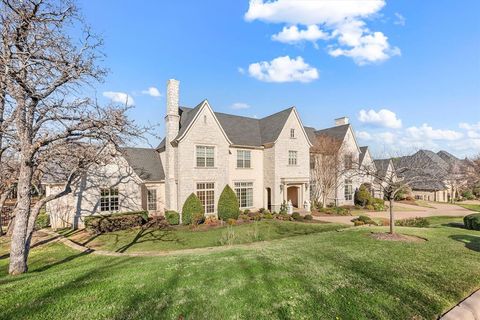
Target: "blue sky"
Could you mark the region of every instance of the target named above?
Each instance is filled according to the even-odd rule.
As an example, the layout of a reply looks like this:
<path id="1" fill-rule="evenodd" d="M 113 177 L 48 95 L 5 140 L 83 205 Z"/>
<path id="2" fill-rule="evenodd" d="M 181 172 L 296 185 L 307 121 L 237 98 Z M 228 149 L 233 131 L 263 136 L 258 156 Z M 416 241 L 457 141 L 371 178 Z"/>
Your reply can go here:
<path id="1" fill-rule="evenodd" d="M 302 1 L 280 0 L 265 3 L 260 0 L 144 1 L 82 0 L 80 6 L 87 21 L 104 38 L 105 66 L 111 70 L 105 82 L 96 87 L 97 94 L 107 101 L 112 98 L 121 101 L 128 94 L 136 105 L 130 115 L 140 123 L 159 123 L 158 131 L 162 136 L 165 105 L 165 83 L 170 77 L 181 81 L 180 101 L 182 105 L 193 106 L 206 97 L 215 110 L 247 116 L 262 117 L 293 105 L 297 107 L 305 125 L 321 128 L 332 126 L 334 117 L 348 116 L 358 134 L 360 145 L 370 145 L 375 154 L 410 152 L 417 148 L 445 149 L 459 156 L 472 155 L 480 152 L 480 2 L 473 0 L 452 1 L 376 0 L 354 1 Z M 151 144 L 156 146 L 157 140 L 152 139 Z"/>

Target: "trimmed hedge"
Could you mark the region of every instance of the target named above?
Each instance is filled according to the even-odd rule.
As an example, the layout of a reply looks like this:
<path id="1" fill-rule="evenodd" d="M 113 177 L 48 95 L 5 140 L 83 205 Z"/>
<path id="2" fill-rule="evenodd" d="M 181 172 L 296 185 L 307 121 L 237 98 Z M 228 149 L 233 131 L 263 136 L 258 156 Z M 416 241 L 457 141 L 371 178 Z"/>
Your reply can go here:
<path id="1" fill-rule="evenodd" d="M 85 228 L 97 234 L 121 230 L 124 230 L 143 225 L 144 223 L 148 221 L 148 211 L 139 211 L 137 212 L 132 212 L 113 214 L 101 216 L 89 216 L 84 219 Z"/>
<path id="2" fill-rule="evenodd" d="M 166 211 L 165 213 L 165 217 L 167 221 L 170 225 L 178 225 L 180 222 L 180 216 L 178 212 L 174 211 Z"/>
<path id="3" fill-rule="evenodd" d="M 228 219 L 238 219 L 239 213 L 239 205 L 237 197 L 235 193 L 228 184 L 227 184 L 221 194 L 219 199 L 218 206 L 218 218 L 226 222 Z"/>
<path id="4" fill-rule="evenodd" d="M 187 225 L 192 224 L 192 222 L 194 215 L 197 219 L 200 214 L 203 218 L 204 216 L 204 210 L 203 206 L 201 202 L 195 193 L 192 193 L 186 200 L 183 206 L 182 211 L 182 223 L 183 225 Z"/>
<path id="5" fill-rule="evenodd" d="M 37 230 L 45 228 L 49 226 L 50 224 L 50 219 L 48 214 L 44 213 L 40 213 L 37 217 L 35 223 L 35 229 Z"/>
<path id="6" fill-rule="evenodd" d="M 465 227 L 466 229 L 475 230 L 479 230 L 480 232 L 480 213 L 476 213 L 465 216 L 464 219 L 463 217 Z"/>
<path id="7" fill-rule="evenodd" d="M 398 226 L 411 227 L 415 227 L 424 228 L 429 227 L 429 221 L 425 218 L 419 217 L 415 217 L 413 218 L 408 218 L 400 220 L 395 221 L 395 225 Z"/>

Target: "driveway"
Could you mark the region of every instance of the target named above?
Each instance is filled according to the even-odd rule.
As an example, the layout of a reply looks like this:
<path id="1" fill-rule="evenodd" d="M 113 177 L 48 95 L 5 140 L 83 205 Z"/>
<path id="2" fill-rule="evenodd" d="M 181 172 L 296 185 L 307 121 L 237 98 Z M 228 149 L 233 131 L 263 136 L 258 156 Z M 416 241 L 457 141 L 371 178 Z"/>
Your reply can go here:
<path id="1" fill-rule="evenodd" d="M 440 203 L 428 203 L 434 208 L 429 208 L 401 203 L 402 204 L 394 204 L 394 210 L 395 220 L 399 220 L 407 218 L 418 217 L 441 216 L 464 216 L 473 213 L 472 211 L 456 205 Z M 354 218 L 359 216 L 357 215 L 350 216 L 315 216 L 314 219 L 324 221 L 337 223 L 354 224 L 350 221 Z M 371 212 L 367 212 L 364 214 L 374 218 L 385 218 L 389 219 L 389 211 L 380 212 L 375 211 Z M 396 205 L 402 209 L 397 212 L 395 209 Z"/>

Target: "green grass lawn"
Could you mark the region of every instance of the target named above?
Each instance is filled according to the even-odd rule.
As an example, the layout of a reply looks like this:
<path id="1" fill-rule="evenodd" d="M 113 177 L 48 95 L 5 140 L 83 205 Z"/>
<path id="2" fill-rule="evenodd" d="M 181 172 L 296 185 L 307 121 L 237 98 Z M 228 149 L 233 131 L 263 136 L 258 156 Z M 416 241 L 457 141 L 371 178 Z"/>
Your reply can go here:
<path id="1" fill-rule="evenodd" d="M 457 203 L 457 205 L 458 205 L 465 208 L 476 212 L 480 212 L 480 204 L 465 204 Z"/>
<path id="2" fill-rule="evenodd" d="M 218 246 L 228 244 L 239 244 L 270 240 L 321 232 L 330 231 L 347 227 L 346 225 L 325 223 L 305 223 L 269 220 L 242 224 L 230 227 L 225 226 L 206 229 L 193 230 L 188 226 L 178 226 L 164 230 L 155 230 L 149 229 L 145 230 L 138 228 L 93 236 L 85 232 L 71 232 L 67 230 L 62 231 L 74 241 L 95 249 L 129 253 L 151 251 L 165 251 Z M 227 240 L 230 234 L 231 242 Z"/>
<path id="3" fill-rule="evenodd" d="M 251 247 L 234 247 L 226 251 L 176 255 L 161 257 L 110 257 L 79 253 L 58 243 L 52 243 L 34 248 L 30 258 L 30 270 L 28 274 L 13 277 L 6 275 L 8 258 L 0 258 L 0 319 L 7 319 L 167 319 L 231 319 L 434 319 L 480 286 L 480 232 L 449 226 L 449 219 L 437 220 L 433 228 L 396 228 L 399 232 L 423 237 L 429 241 L 412 243 L 379 241 L 369 237 L 371 231 L 386 231 L 383 227 L 364 227 L 344 229 L 340 231 L 320 232 L 263 242 Z"/>

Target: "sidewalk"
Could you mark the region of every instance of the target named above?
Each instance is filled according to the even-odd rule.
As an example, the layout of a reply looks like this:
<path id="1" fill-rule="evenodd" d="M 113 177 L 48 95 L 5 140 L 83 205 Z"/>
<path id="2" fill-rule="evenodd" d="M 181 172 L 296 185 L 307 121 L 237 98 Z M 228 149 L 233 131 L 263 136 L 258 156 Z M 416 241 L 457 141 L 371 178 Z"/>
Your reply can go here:
<path id="1" fill-rule="evenodd" d="M 480 290 L 478 290 L 475 292 L 446 313 L 439 319 L 441 320 L 480 320 Z"/>

